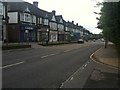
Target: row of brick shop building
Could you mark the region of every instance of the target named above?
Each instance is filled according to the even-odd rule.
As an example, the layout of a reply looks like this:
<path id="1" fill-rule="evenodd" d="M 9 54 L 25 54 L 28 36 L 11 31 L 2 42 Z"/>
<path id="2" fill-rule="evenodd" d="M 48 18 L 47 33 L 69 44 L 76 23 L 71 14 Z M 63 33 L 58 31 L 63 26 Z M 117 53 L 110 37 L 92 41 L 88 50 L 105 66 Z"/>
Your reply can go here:
<path id="1" fill-rule="evenodd" d="M 27 42 L 25 41 L 34 42 L 47 42 L 45 41 L 51 42 L 55 42 L 72 41 L 76 41 L 79 39 L 85 37 L 83 36 L 87 36 L 91 33 L 90 32 L 77 23 L 78 24 L 74 24 L 74 21 L 70 22 L 63 19 L 62 15 L 56 15 L 56 11 L 49 12 L 38 8 L 38 2 L 33 2 L 33 4 L 26 2 L 5 2 L 3 3 L 5 6 L 5 10 L 4 10 L 6 15 L 3 15 L 3 20 L 5 17 L 6 22 L 3 26 L 3 40 L 7 41 L 8 42 Z M 6 18 L 7 16 L 7 20 Z"/>

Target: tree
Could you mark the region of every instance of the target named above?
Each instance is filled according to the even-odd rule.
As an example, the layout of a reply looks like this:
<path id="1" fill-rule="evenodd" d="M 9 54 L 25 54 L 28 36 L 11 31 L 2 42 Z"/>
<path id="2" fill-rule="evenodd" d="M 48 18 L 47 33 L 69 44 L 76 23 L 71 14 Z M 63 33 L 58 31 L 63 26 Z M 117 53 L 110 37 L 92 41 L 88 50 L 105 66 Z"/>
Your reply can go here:
<path id="1" fill-rule="evenodd" d="M 104 30 L 103 31 L 103 35 L 107 43 L 108 40 L 116 44 L 117 47 L 120 48 L 120 2 L 104 2 L 103 5 L 103 7 L 102 7 L 100 15 L 101 15 L 99 19 L 98 17 L 97 20 L 99 20 L 97 28 Z M 105 46 L 106 48 L 106 45 Z"/>

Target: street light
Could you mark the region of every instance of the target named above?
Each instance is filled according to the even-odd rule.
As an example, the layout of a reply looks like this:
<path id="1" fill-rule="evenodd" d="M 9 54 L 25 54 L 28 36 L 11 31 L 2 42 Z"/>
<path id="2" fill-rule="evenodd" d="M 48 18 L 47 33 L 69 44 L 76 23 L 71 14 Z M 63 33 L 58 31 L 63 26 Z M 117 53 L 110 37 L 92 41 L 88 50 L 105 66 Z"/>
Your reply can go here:
<path id="1" fill-rule="evenodd" d="M 49 40 L 49 29 L 47 29 L 47 33 L 46 44 L 48 44 Z"/>
<path id="2" fill-rule="evenodd" d="M 25 30 L 26 36 L 26 43 L 30 44 L 29 43 L 29 39 L 28 35 L 29 31 L 27 30 Z"/>

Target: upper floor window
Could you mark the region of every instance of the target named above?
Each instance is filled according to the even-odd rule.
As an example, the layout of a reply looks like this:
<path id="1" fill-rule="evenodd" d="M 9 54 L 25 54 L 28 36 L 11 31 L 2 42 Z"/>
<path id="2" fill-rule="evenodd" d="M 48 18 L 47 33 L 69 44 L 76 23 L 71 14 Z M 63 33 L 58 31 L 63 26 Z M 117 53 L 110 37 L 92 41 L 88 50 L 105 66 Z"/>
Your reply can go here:
<path id="1" fill-rule="evenodd" d="M 58 24 L 58 29 L 60 30 L 64 30 L 64 26 L 62 24 Z"/>
<path id="2" fill-rule="evenodd" d="M 38 18 L 38 24 L 42 24 L 42 18 L 40 18 L 42 17 Z"/>
<path id="3" fill-rule="evenodd" d="M 31 22 L 32 20 L 31 19 L 31 15 L 28 13 L 24 13 L 24 21 L 27 22 Z"/>
<path id="4" fill-rule="evenodd" d="M 57 30 L 57 23 L 51 22 L 50 23 L 50 29 Z"/>
<path id="5" fill-rule="evenodd" d="M 40 18 L 40 24 L 42 24 L 42 18 Z"/>
<path id="6" fill-rule="evenodd" d="M 0 15 L 3 15 L 3 5 L 0 1 Z"/>
<path id="7" fill-rule="evenodd" d="M 36 25 L 36 16 L 34 15 L 32 15 L 32 23 L 35 23 Z"/>
<path id="8" fill-rule="evenodd" d="M 44 25 L 48 25 L 48 19 L 44 19 Z"/>

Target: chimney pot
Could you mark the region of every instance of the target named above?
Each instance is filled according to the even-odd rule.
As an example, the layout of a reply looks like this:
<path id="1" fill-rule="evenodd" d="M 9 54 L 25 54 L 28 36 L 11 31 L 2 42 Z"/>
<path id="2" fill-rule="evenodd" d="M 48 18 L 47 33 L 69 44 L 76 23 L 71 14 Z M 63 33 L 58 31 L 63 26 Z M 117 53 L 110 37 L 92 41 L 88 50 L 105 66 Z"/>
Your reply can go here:
<path id="1" fill-rule="evenodd" d="M 55 16 L 56 12 L 54 9 L 52 12 Z"/>
<path id="2" fill-rule="evenodd" d="M 72 24 L 74 24 L 74 21 L 72 21 Z"/>
<path id="3" fill-rule="evenodd" d="M 37 1 L 33 1 L 33 5 L 36 7 L 38 7 L 38 2 Z"/>
<path id="4" fill-rule="evenodd" d="M 78 23 L 75 24 L 78 26 Z"/>

